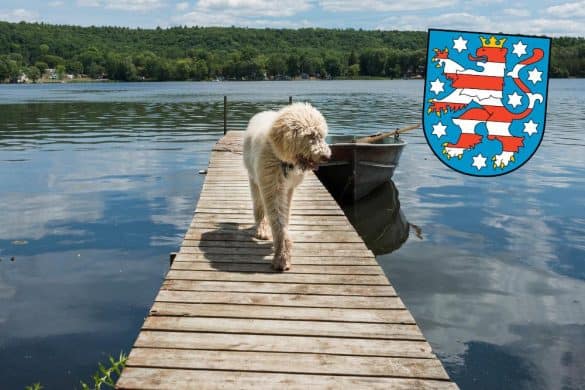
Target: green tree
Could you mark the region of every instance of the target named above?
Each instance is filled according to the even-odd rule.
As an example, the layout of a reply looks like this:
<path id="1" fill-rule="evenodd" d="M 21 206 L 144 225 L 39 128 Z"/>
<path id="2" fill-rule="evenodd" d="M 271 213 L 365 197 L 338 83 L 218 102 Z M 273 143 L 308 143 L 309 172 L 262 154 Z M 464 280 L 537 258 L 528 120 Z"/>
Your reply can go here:
<path id="1" fill-rule="evenodd" d="M 348 67 L 348 73 L 347 73 L 349 77 L 355 77 L 359 76 L 360 72 L 360 65 L 356 63 Z"/>
<path id="2" fill-rule="evenodd" d="M 50 68 L 55 69 L 60 65 L 64 65 L 65 61 L 62 57 L 54 55 L 45 55 L 41 57 L 41 61 L 47 63 Z"/>
<path id="3" fill-rule="evenodd" d="M 46 44 L 42 44 L 39 46 L 39 50 L 42 56 L 47 55 L 49 52 L 49 46 Z"/>
<path id="4" fill-rule="evenodd" d="M 341 61 L 338 57 L 330 56 L 325 59 L 324 63 L 325 69 L 328 75 L 332 77 L 338 77 L 341 75 L 342 71 L 342 65 Z"/>
<path id="5" fill-rule="evenodd" d="M 362 74 L 366 75 L 375 76 L 383 76 L 384 74 L 386 59 L 387 55 L 386 53 L 386 49 L 370 49 L 361 54 L 360 59 L 360 67 Z"/>
<path id="6" fill-rule="evenodd" d="M 160 77 L 162 65 L 162 61 L 157 57 L 153 54 L 152 56 L 148 56 L 145 58 L 144 73 L 144 77 L 151 80 L 160 80 Z"/>
<path id="7" fill-rule="evenodd" d="M 101 65 L 95 63 L 91 63 L 88 68 L 85 69 L 87 75 L 91 78 L 97 79 L 102 78 L 102 77 L 106 72 L 105 67 Z"/>
<path id="8" fill-rule="evenodd" d="M 62 80 L 63 79 L 66 72 L 66 69 L 64 65 L 60 64 L 58 66 L 57 64 L 56 71 L 58 79 Z"/>
<path id="9" fill-rule="evenodd" d="M 400 78 L 404 75 L 403 74 L 400 64 L 396 63 L 393 68 L 390 69 L 390 71 L 389 76 L 392 78 Z"/>
<path id="10" fill-rule="evenodd" d="M 110 53 L 106 58 L 105 69 L 107 74 L 109 78 L 115 80 L 128 81 L 132 81 L 137 80 L 138 76 L 137 73 L 136 68 L 130 57 L 123 57 L 116 54 Z"/>
<path id="11" fill-rule="evenodd" d="M 14 61 L 18 64 L 22 64 L 24 59 L 21 53 L 11 53 L 9 54 L 8 55 L 8 59 Z"/>
<path id="12" fill-rule="evenodd" d="M 26 70 L 26 74 L 29 79 L 33 81 L 33 83 L 37 83 L 35 82 L 41 77 L 41 73 L 39 69 L 35 66 L 29 66 Z"/>
<path id="13" fill-rule="evenodd" d="M 353 50 L 352 50 L 349 56 L 348 61 L 348 66 L 354 65 L 359 63 L 359 59 L 355 51 Z"/>
<path id="14" fill-rule="evenodd" d="M 13 60 L 7 59 L 6 61 L 8 72 L 8 79 L 11 83 L 15 83 L 18 79 L 21 73 L 21 71 L 20 67 L 17 62 Z"/>
<path id="15" fill-rule="evenodd" d="M 250 45 L 246 45 L 241 51 L 241 59 L 245 61 L 250 61 L 254 59 L 258 54 L 259 53 L 257 49 Z"/>
<path id="16" fill-rule="evenodd" d="M 44 62 L 40 61 L 37 61 L 35 64 L 35 65 L 39 70 L 41 73 L 41 75 L 45 73 L 45 72 L 48 68 L 48 64 Z"/>
<path id="17" fill-rule="evenodd" d="M 91 46 L 84 50 L 77 56 L 77 60 L 81 63 L 85 72 L 89 74 L 89 69 L 91 68 L 92 64 L 96 64 L 103 65 L 103 61 L 104 57 L 99 49 L 93 46 Z"/>
<path id="18" fill-rule="evenodd" d="M 191 77 L 196 80 L 203 80 L 207 78 L 208 76 L 208 67 L 206 61 L 202 59 L 199 59 L 193 63 L 193 65 L 191 68 Z"/>
<path id="19" fill-rule="evenodd" d="M 321 58 L 315 55 L 308 53 L 304 53 L 300 58 L 300 69 L 301 73 L 304 73 L 310 75 L 315 75 L 316 73 L 320 73 L 321 69 L 323 65 L 323 62 Z"/>
<path id="20" fill-rule="evenodd" d="M 287 74 L 292 77 L 297 77 L 300 73 L 300 59 L 298 55 L 293 53 L 288 56 L 287 61 Z"/>
<path id="21" fill-rule="evenodd" d="M 259 79 L 266 73 L 272 77 L 282 75 L 297 76 L 302 72 L 312 76 L 343 75 L 354 77 L 356 68 L 364 75 L 391 77 L 399 77 L 424 73 L 426 53 L 426 32 L 349 30 L 316 28 L 278 29 L 177 27 L 152 29 L 136 29 L 113 27 L 85 27 L 28 23 L 10 23 L 0 21 L 0 81 L 16 80 L 14 75 L 30 66 L 45 63 L 50 69 L 64 64 L 67 71 L 74 73 L 80 71 L 77 62 L 81 63 L 83 72 L 98 77 L 105 73 L 111 78 L 121 80 L 144 78 L 150 80 L 171 80 L 181 78 L 205 79 L 217 77 Z M 553 38 L 551 57 L 551 75 L 559 77 L 585 77 L 585 39 L 576 37 Z"/>
<path id="22" fill-rule="evenodd" d="M 267 69 L 269 75 L 274 77 L 279 76 L 286 74 L 287 70 L 287 64 L 284 57 L 279 54 L 273 54 L 268 58 Z"/>
<path id="23" fill-rule="evenodd" d="M 68 60 L 65 65 L 66 69 L 67 72 L 75 75 L 82 74 L 83 72 L 83 65 L 80 61 L 74 60 Z"/>
<path id="24" fill-rule="evenodd" d="M 263 55 L 258 55 L 253 59 L 254 65 L 255 63 L 256 71 L 257 73 L 255 78 L 258 79 L 265 79 L 267 72 L 269 58 L 267 56 Z"/>
<path id="25" fill-rule="evenodd" d="M 9 74 L 10 74 L 9 70 L 9 66 L 6 60 L 2 58 L 0 58 L 0 82 L 2 82 L 5 80 L 9 78 Z"/>
<path id="26" fill-rule="evenodd" d="M 178 61 L 177 59 L 175 66 L 176 72 L 175 76 L 177 80 L 188 80 L 190 77 L 192 73 L 192 60 L 190 59 L 179 59 Z"/>
<path id="27" fill-rule="evenodd" d="M 155 79 L 159 81 L 164 81 L 173 80 L 175 74 L 175 70 L 173 66 L 170 61 L 166 60 L 160 60 L 159 64 L 156 70 L 157 72 L 155 75 Z"/>

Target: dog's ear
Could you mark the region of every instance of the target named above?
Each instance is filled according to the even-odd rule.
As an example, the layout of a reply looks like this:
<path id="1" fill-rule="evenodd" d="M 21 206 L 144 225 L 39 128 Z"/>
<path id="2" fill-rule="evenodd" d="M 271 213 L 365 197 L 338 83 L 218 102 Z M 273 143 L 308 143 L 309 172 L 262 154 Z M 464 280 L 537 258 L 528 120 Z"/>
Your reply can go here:
<path id="1" fill-rule="evenodd" d="M 294 146 L 294 139 L 298 134 L 298 128 L 295 126 L 291 126 L 286 117 L 281 115 L 274 122 L 269 132 L 268 137 L 274 152 L 280 160 L 288 162 L 294 162 L 294 154 L 292 150 Z"/>

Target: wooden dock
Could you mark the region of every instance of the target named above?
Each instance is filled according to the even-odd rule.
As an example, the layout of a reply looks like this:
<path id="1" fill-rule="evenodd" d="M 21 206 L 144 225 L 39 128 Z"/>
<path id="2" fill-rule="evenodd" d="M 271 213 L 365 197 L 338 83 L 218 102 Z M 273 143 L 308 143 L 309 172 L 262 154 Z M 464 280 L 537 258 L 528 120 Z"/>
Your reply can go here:
<path id="1" fill-rule="evenodd" d="M 117 385 L 118 389 L 257 389 L 262 388 L 311 389 L 316 388 L 343 389 L 457 389 L 432 351 L 410 313 L 396 294 L 373 255 L 350 224 L 337 204 L 313 174 L 309 173 L 294 196 L 290 230 L 294 242 L 291 272 L 277 273 L 271 270 L 272 242 L 256 240 L 252 234 L 253 218 L 247 176 L 241 159 L 241 132 L 229 132 L 214 146 L 207 175 L 191 225 L 136 341 Z"/>

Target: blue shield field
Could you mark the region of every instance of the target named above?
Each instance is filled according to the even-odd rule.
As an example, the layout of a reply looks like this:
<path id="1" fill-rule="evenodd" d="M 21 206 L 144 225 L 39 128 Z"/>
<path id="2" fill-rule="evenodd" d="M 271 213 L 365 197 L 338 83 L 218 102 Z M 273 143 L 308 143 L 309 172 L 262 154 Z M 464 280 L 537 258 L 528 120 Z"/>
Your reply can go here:
<path id="1" fill-rule="evenodd" d="M 437 157 L 450 168 L 462 173 L 478 176 L 495 176 L 509 173 L 525 164 L 536 151 L 543 138 L 545 126 L 549 68 L 550 38 L 540 37 L 442 30 L 429 30 L 428 39 L 423 114 L 424 133 L 429 145 Z"/>

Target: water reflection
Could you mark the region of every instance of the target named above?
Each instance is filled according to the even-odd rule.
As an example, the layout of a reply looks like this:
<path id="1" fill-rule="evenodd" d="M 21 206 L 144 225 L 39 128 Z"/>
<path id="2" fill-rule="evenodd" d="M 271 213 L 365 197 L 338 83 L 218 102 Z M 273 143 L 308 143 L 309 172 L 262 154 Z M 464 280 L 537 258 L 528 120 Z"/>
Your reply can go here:
<path id="1" fill-rule="evenodd" d="M 389 179 L 369 194 L 353 204 L 345 205 L 343 208 L 344 212 L 358 233 L 365 242 L 368 248 L 376 255 L 381 255 L 390 253 L 400 248 L 409 237 L 410 229 L 410 224 L 406 219 L 400 207 L 399 193 L 393 181 Z"/>
<path id="2" fill-rule="evenodd" d="M 582 138 L 575 136 L 585 122 L 585 115 L 576 107 L 585 103 L 585 96 L 564 88 L 566 82 L 552 83 L 545 138 L 538 152 L 526 165 L 513 174 L 487 180 L 459 175 L 441 167 L 433 157 L 426 158 L 427 146 L 421 143 L 409 142 L 394 178 L 401 191 L 401 204 L 409 218 L 421 226 L 425 233 L 423 241 L 408 240 L 397 252 L 377 257 L 450 373 L 463 389 L 524 389 L 555 388 L 576 389 L 585 387 L 585 377 L 574 357 L 583 356 L 585 337 L 584 237 L 585 233 L 585 148 Z M 568 114 L 575 122 L 569 123 L 563 113 L 567 108 L 578 110 Z M 574 139 L 572 146 L 566 146 L 569 139 Z"/>
<path id="3" fill-rule="evenodd" d="M 332 134 L 371 134 L 419 121 L 422 81 L 370 81 L 364 82 L 202 83 L 0 86 L 0 280 L 0 388 L 20 388 L 39 380 L 49 388 L 72 388 L 92 374 L 97 361 L 131 346 L 168 266 L 168 253 L 176 250 L 191 219 L 202 181 L 197 171 L 206 167 L 210 148 L 222 132 L 222 95 L 230 95 L 229 128 L 243 128 L 252 113 L 285 104 L 290 94 L 297 100 L 309 100 L 325 114 Z M 546 132 L 542 145 L 531 161 L 512 174 L 491 179 L 466 177 L 446 169 L 430 152 L 421 133 L 406 133 L 407 144 L 392 182 L 356 210 L 355 224 L 362 227 L 367 242 L 379 254 L 378 260 L 452 376 L 463 389 L 585 388 L 582 366 L 585 355 L 585 145 L 580 131 L 585 125 L 585 81 L 581 80 L 551 80 Z M 416 231 L 404 216 L 424 230 L 424 239 L 415 238 Z"/>

